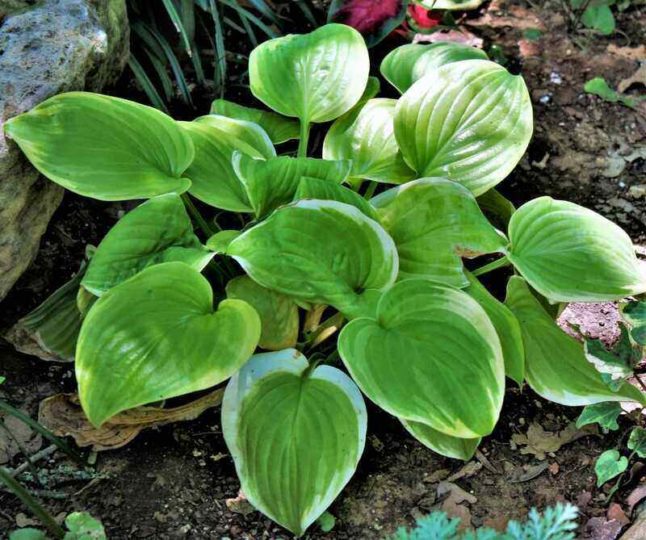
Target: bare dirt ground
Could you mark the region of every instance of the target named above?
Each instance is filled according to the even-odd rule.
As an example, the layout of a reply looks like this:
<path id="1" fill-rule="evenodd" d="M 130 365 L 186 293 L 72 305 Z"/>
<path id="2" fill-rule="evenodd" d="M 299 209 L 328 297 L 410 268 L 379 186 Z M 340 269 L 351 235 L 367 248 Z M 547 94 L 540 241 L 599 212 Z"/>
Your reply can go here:
<path id="1" fill-rule="evenodd" d="M 613 540 L 631 519 L 626 497 L 640 481 L 643 467 L 634 467 L 627 485 L 610 502 L 605 491 L 596 488 L 593 467 L 596 457 L 623 437 L 623 430 L 603 437 L 593 432 L 576 432 L 572 425 L 581 410 L 556 406 L 510 385 L 499 427 L 482 444 L 478 458 L 466 464 L 437 456 L 412 439 L 396 420 L 371 405 L 368 444 L 356 475 L 329 511 L 338 519 L 331 533 L 323 533 L 314 525 L 306 537 L 336 539 L 378 539 L 438 507 L 474 526 L 485 524 L 503 529 L 508 519 L 523 518 L 531 506 L 542 507 L 565 499 L 581 507 L 582 537 Z M 529 86 L 535 107 L 535 136 L 526 157 L 501 188 L 516 204 L 543 194 L 574 201 L 596 210 L 625 227 L 636 242 L 646 244 L 646 120 L 643 111 L 608 103 L 582 92 L 585 81 L 601 75 L 614 87 L 634 74 L 646 55 L 642 40 L 646 9 L 634 8 L 618 17 L 619 32 L 610 38 L 570 32 L 560 2 L 547 2 L 541 7 L 510 1 L 491 4 L 467 18 L 465 28 L 490 43 L 498 44 L 514 69 L 520 69 Z M 207 411 L 196 421 L 146 431 L 124 448 L 98 454 L 94 473 L 82 474 L 57 453 L 39 463 L 49 482 L 45 491 L 29 483 L 53 514 L 86 509 L 104 522 L 110 538 L 288 538 L 289 534 L 258 513 L 235 501 L 240 486 L 221 434 L 218 410 Z M 45 236 L 39 256 L 0 309 L 0 330 L 30 310 L 76 271 L 86 243 L 96 244 L 117 217 L 117 207 L 80 199 L 68 194 Z M 15 352 L 0 340 L 0 373 L 9 379 L 0 388 L 0 395 L 35 416 L 41 398 L 73 389 L 73 372 L 67 365 L 53 365 Z M 30 522 L 25 509 L 9 494 L 0 490 L 0 533 Z M 616 318 L 611 309 L 602 306 L 585 316 L 584 328 L 611 338 Z M 46 445 L 27 430 L 23 440 L 33 452 Z M 543 30 L 536 42 L 524 38 L 529 27 Z M 17 466 L 23 459 L 15 454 L 7 465 Z M 382 46 L 385 50 L 400 43 L 392 40 Z M 636 84 L 629 91 L 644 91 Z"/>

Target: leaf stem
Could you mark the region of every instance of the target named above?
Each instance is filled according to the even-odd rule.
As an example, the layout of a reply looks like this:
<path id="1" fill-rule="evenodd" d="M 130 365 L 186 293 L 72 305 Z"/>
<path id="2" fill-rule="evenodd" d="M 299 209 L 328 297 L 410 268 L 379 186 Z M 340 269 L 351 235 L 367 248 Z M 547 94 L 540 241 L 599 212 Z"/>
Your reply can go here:
<path id="1" fill-rule="evenodd" d="M 372 198 L 377 187 L 377 182 L 371 181 L 364 195 L 364 198 L 369 201 Z"/>
<path id="2" fill-rule="evenodd" d="M 478 276 L 483 275 L 497 269 L 508 266 L 512 263 L 504 256 L 471 272 L 473 276 Z"/>
<path id="3" fill-rule="evenodd" d="M 300 122 L 300 135 L 298 149 L 297 153 L 297 157 L 306 157 L 307 155 L 308 142 L 309 140 L 310 126 L 309 122 L 304 122 L 302 119 Z"/>
<path id="4" fill-rule="evenodd" d="M 183 193 L 181 197 L 186 207 L 193 219 L 199 227 L 207 237 L 207 238 L 214 235 L 216 231 L 211 227 L 201 214 L 190 198 L 190 197 L 187 193 Z"/>
<path id="5" fill-rule="evenodd" d="M 0 467 L 0 481 L 6 485 L 8 489 L 16 495 L 47 528 L 55 538 L 62 539 L 65 534 L 64 530 L 57 524 L 53 517 L 26 489 L 8 473 L 4 467 Z"/>

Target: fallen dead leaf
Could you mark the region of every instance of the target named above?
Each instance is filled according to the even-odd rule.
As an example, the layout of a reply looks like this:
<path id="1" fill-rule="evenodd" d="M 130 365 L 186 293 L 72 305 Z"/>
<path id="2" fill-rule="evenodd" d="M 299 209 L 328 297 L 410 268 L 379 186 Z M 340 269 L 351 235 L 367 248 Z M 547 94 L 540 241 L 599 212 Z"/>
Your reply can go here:
<path id="1" fill-rule="evenodd" d="M 508 480 L 511 483 L 520 483 L 529 481 L 534 479 L 541 475 L 548 467 L 547 461 L 537 465 L 528 467 L 526 470 L 520 469 L 520 472 L 517 472 L 511 476 Z"/>
<path id="2" fill-rule="evenodd" d="M 40 449 L 42 445 L 42 439 L 41 435 L 34 432 L 29 426 L 13 416 L 10 415 L 0 420 L 3 426 L 0 426 L 0 465 L 6 464 L 16 455 L 20 452 L 20 446 L 24 447 L 28 454 L 32 454 Z"/>
<path id="3" fill-rule="evenodd" d="M 478 473 L 483 467 L 482 463 L 475 461 L 471 461 L 467 463 L 461 468 L 447 479 L 448 482 L 454 482 L 457 480 L 471 477 Z"/>
<path id="4" fill-rule="evenodd" d="M 642 64 L 631 76 L 620 81 L 617 88 L 619 92 L 623 93 L 634 84 L 640 84 L 646 86 L 646 64 Z"/>
<path id="5" fill-rule="evenodd" d="M 248 501 L 242 490 L 240 490 L 237 497 L 233 498 L 226 499 L 225 503 L 228 509 L 233 512 L 245 516 L 254 512 L 255 512 L 255 509 Z"/>
<path id="6" fill-rule="evenodd" d="M 554 462 L 550 464 L 548 468 L 549 471 L 553 476 L 558 474 L 560 470 L 560 467 L 558 463 L 556 462 Z"/>
<path id="7" fill-rule="evenodd" d="M 41 402 L 39 410 L 39 421 L 57 436 L 72 436 L 79 447 L 92 446 L 94 452 L 119 448 L 129 443 L 144 429 L 181 421 L 194 420 L 206 410 L 221 404 L 224 389 L 218 389 L 198 399 L 178 407 L 165 409 L 157 407 L 139 407 L 119 414 L 104 423 L 99 429 L 90 424 L 80 406 L 77 394 L 58 394 L 47 398 Z"/>
<path id="8" fill-rule="evenodd" d="M 577 429 L 574 423 L 570 423 L 566 428 L 559 432 L 547 432 L 539 423 L 531 423 L 526 434 L 514 434 L 511 440 L 514 444 L 523 446 L 520 450 L 521 454 L 533 454 L 540 460 L 544 460 L 547 454 L 556 452 L 564 445 L 584 436 L 590 435 L 595 433 L 594 426 L 592 430 L 585 426 L 582 430 Z"/>
<path id="9" fill-rule="evenodd" d="M 607 520 L 603 517 L 592 517 L 586 524 L 584 528 L 584 538 L 587 538 L 597 540 L 616 540 L 621 532 L 623 526 L 618 520 Z"/>
<path id="10" fill-rule="evenodd" d="M 424 477 L 423 481 L 427 483 L 435 483 L 440 482 L 446 479 L 450 474 L 450 469 L 440 469 Z"/>
<path id="11" fill-rule="evenodd" d="M 414 34 L 413 43 L 420 43 L 427 42 L 431 43 L 442 42 L 454 42 L 469 45 L 478 48 L 483 48 L 483 39 L 478 37 L 474 34 L 464 29 L 460 30 L 452 30 L 445 32 L 435 32 L 431 34 Z"/>
<path id="12" fill-rule="evenodd" d="M 615 520 L 619 522 L 623 525 L 627 525 L 630 521 L 623 510 L 621 506 L 617 503 L 611 503 L 607 511 L 607 516 L 608 520 Z"/>
<path id="13" fill-rule="evenodd" d="M 635 507 L 638 504 L 646 498 L 646 484 L 640 484 L 630 493 L 626 499 L 626 503 L 628 506 L 628 513 L 631 515 Z"/>
<path id="14" fill-rule="evenodd" d="M 607 51 L 611 54 L 632 60 L 638 60 L 642 61 L 646 59 L 646 45 L 641 45 L 637 47 L 626 47 L 618 46 L 612 43 L 607 46 Z"/>
<path id="15" fill-rule="evenodd" d="M 460 503 L 475 504 L 478 498 L 464 490 L 457 485 L 451 482 L 441 482 L 437 488 L 437 497 L 446 497 L 441 504 L 441 510 L 445 512 L 450 517 L 456 517 L 461 519 L 460 530 L 472 528 L 472 524 L 471 513 L 469 509 L 466 505 Z"/>

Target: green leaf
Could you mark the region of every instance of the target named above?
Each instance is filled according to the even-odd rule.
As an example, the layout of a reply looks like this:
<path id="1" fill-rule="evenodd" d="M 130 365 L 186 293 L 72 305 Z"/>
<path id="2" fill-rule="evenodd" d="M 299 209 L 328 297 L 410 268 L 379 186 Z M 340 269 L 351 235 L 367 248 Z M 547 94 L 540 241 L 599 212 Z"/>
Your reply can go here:
<path id="1" fill-rule="evenodd" d="M 333 530 L 336 524 L 336 517 L 329 512 L 325 511 L 316 521 L 320 528 L 322 532 L 328 533 Z"/>
<path id="2" fill-rule="evenodd" d="M 378 217 L 376 211 L 369 202 L 357 193 L 346 187 L 329 181 L 317 178 L 303 177 L 300 182 L 294 197 L 294 201 L 305 199 L 330 200 L 345 203 L 355 207 L 368 217 L 378 221 Z"/>
<path id="3" fill-rule="evenodd" d="M 225 253 L 227 249 L 229 244 L 236 238 L 242 234 L 242 232 L 238 230 L 223 230 L 218 232 L 212 236 L 207 240 L 206 247 L 216 253 Z"/>
<path id="4" fill-rule="evenodd" d="M 493 326 L 486 313 L 477 302 L 464 292 L 422 279 L 400 281 L 383 294 L 377 306 L 376 316 L 355 319 L 342 329 L 338 345 L 340 355 L 353 378 L 365 394 L 380 407 L 399 418 L 423 423 L 448 435 L 461 438 L 476 438 L 490 433 L 498 418 L 504 394 L 504 364 L 500 342 Z"/>
<path id="5" fill-rule="evenodd" d="M 436 430 L 425 424 L 413 421 L 401 420 L 407 431 L 420 442 L 438 454 L 451 458 L 466 461 L 470 460 L 475 453 L 477 448 L 481 441 L 481 437 L 468 439 L 453 437 Z"/>
<path id="6" fill-rule="evenodd" d="M 606 450 L 598 458 L 595 464 L 595 471 L 597 478 L 597 487 L 600 487 L 608 481 L 616 477 L 625 471 L 628 465 L 628 460 L 625 456 L 621 456 L 617 450 Z"/>
<path id="7" fill-rule="evenodd" d="M 278 156 L 265 160 L 253 159 L 237 152 L 233 157 L 233 167 L 238 177 L 246 189 L 250 203 L 257 217 L 264 217 L 279 206 L 291 202 L 303 176 L 318 178 L 334 183 L 341 183 L 347 178 L 351 165 L 350 161 L 335 161 L 301 157 Z"/>
<path id="8" fill-rule="evenodd" d="M 634 366 L 642 360 L 642 352 L 641 347 L 633 347 L 627 329 L 622 326 L 620 338 L 614 345 L 611 350 L 607 349 L 601 340 L 597 339 L 584 339 L 584 350 L 586 358 L 602 375 L 602 377 L 613 390 L 625 379 L 632 376 Z"/>
<path id="9" fill-rule="evenodd" d="M 398 184 L 411 180 L 415 174 L 404 162 L 393 133 L 393 117 L 396 103 L 394 99 L 379 98 L 369 100 L 361 109 L 356 109 L 336 120 L 327 133 L 323 146 L 323 157 L 327 159 L 347 159 L 352 161 L 351 177 L 355 179 L 368 179 L 381 182 Z"/>
<path id="10" fill-rule="evenodd" d="M 68 531 L 65 535 L 63 540 L 107 540 L 104 528 L 100 521 L 93 517 L 87 512 L 72 512 L 66 517 L 65 522 Z"/>
<path id="11" fill-rule="evenodd" d="M 633 340 L 642 347 L 646 346 L 646 301 L 632 301 L 625 305 L 622 310 L 622 315 L 624 319 L 631 327 L 630 335 Z"/>
<path id="12" fill-rule="evenodd" d="M 193 232 L 192 224 L 179 195 L 167 194 L 149 200 L 128 213 L 116 223 L 100 243 L 81 282 L 82 286 L 94 295 L 99 296 L 123 281 L 133 276 L 145 268 L 155 264 L 174 261 L 182 262 L 200 271 L 208 264 L 214 254 L 203 246 Z"/>
<path id="13" fill-rule="evenodd" d="M 464 274 L 462 257 L 470 258 L 486 253 L 503 252 L 507 241 L 491 225 L 481 212 L 473 195 L 460 184 L 441 178 L 422 178 L 389 190 L 372 199 L 371 203 L 376 207 L 382 224 L 395 241 L 400 259 L 400 279 L 412 277 L 424 277 L 460 288 L 467 286 L 469 282 Z"/>
<path id="14" fill-rule="evenodd" d="M 529 93 L 522 78 L 511 74 L 498 64 L 484 60 L 466 60 L 446 65 L 417 81 L 399 100 L 395 111 L 394 128 L 396 138 L 406 163 L 421 176 L 445 177 L 463 184 L 477 196 L 483 194 L 504 179 L 519 162 L 529 143 L 532 133 L 532 109 Z"/>
<path id="15" fill-rule="evenodd" d="M 615 29 L 615 20 L 609 5 L 600 5 L 598 6 L 588 6 L 581 17 L 582 22 L 586 27 L 594 29 L 605 35 L 611 35 Z"/>
<path id="16" fill-rule="evenodd" d="M 231 161 L 234 152 L 239 152 L 254 158 L 266 159 L 276 156 L 275 150 L 268 135 L 257 125 L 250 122 L 214 115 L 208 115 L 191 122 L 179 122 L 180 126 L 189 134 L 195 147 L 195 158 L 185 174 L 192 180 L 190 194 L 214 207 L 235 212 L 251 212 L 252 208 L 249 202 L 246 191 L 235 173 Z"/>
<path id="17" fill-rule="evenodd" d="M 234 461 L 242 489 L 249 501 L 264 514 L 299 536 L 327 509 L 353 475 L 365 444 L 367 416 L 363 399 L 355 384 L 341 371 L 328 365 L 310 369 L 306 359 L 297 350 L 290 349 L 279 352 L 255 355 L 228 383 L 222 404 L 222 428 L 226 443 Z"/>
<path id="18" fill-rule="evenodd" d="M 595 77 L 584 84 L 584 92 L 595 95 L 608 102 L 615 103 L 620 103 L 631 108 L 636 108 L 637 104 L 636 100 L 632 97 L 618 92 L 610 87 L 604 78 L 600 77 Z"/>
<path id="19" fill-rule="evenodd" d="M 576 427 L 578 428 L 595 423 L 606 430 L 612 431 L 620 429 L 617 420 L 622 411 L 621 405 L 617 402 L 602 402 L 586 406 L 581 413 L 576 422 Z"/>
<path id="20" fill-rule="evenodd" d="M 252 122 L 259 125 L 268 135 L 274 144 L 278 144 L 290 140 L 299 138 L 299 125 L 297 121 L 282 116 L 273 112 L 255 108 L 243 106 L 233 102 L 223 99 L 217 99 L 211 103 L 210 113 L 244 121 Z"/>
<path id="21" fill-rule="evenodd" d="M 254 308 L 260 317 L 261 325 L 260 347 L 267 350 L 278 350 L 296 346 L 299 329 L 299 318 L 297 305 L 289 297 L 261 286 L 247 276 L 241 276 L 229 281 L 226 287 L 227 297 L 245 301 Z"/>
<path id="22" fill-rule="evenodd" d="M 369 59 L 367 49 L 362 36 L 351 27 L 338 24 L 327 24 L 310 33 L 302 35 L 288 35 L 265 42 L 253 50 L 249 59 L 249 69 L 250 89 L 255 96 L 272 109 L 286 116 L 299 118 L 303 124 L 326 122 L 335 119 L 349 110 L 360 98 L 365 89 L 369 73 Z"/>
<path id="23" fill-rule="evenodd" d="M 506 229 L 512 216 L 516 209 L 512 202 L 495 189 L 492 189 L 477 197 L 477 201 L 484 214 L 491 219 L 493 223 Z"/>
<path id="24" fill-rule="evenodd" d="M 508 258 L 533 288 L 553 302 L 569 302 L 573 301 L 590 302 L 616 300 L 632 295 L 646 292 L 646 272 L 637 258 L 630 238 L 620 227 L 596 213 L 573 203 L 553 199 L 549 197 L 540 197 L 521 206 L 511 218 L 509 228 L 510 248 Z"/>
<path id="25" fill-rule="evenodd" d="M 13 531 L 9 535 L 9 540 L 47 540 L 45 533 L 40 530 L 33 528 L 26 527 L 28 528 L 23 528 Z"/>
<path id="26" fill-rule="evenodd" d="M 646 458 L 646 429 L 640 427 L 636 427 L 631 431 L 627 445 L 628 449 L 634 452 L 641 458 Z"/>
<path id="27" fill-rule="evenodd" d="M 82 315 L 77 306 L 77 295 L 81 281 L 85 272 L 84 263 L 78 273 L 70 280 L 58 289 L 34 310 L 19 320 L 4 337 L 19 351 L 36 356 L 42 359 L 52 361 L 72 362 L 74 358 L 77 340 L 82 322 Z"/>
<path id="28" fill-rule="evenodd" d="M 582 344 L 564 332 L 554 321 L 531 292 L 526 282 L 521 277 L 512 277 L 508 283 L 506 304 L 516 316 L 520 324 L 525 350 L 525 373 L 527 382 L 534 391 L 546 399 L 566 406 L 580 406 L 609 401 L 635 401 L 644 404 L 646 401 L 640 392 L 630 384 L 624 383 L 615 393 L 603 381 L 601 376 L 585 357 Z"/>
<path id="29" fill-rule="evenodd" d="M 76 373 L 81 404 L 89 420 L 97 427 L 114 415 L 126 409 L 212 387 L 230 377 L 252 355 L 260 336 L 260 321 L 254 309 L 242 300 L 226 299 L 213 311 L 213 293 L 207 280 L 196 271 L 183 263 L 169 262 L 150 267 L 108 291 L 97 301 L 84 320 L 79 337 L 76 358 Z"/>
<path id="30" fill-rule="evenodd" d="M 480 282 L 472 273 L 465 272 L 470 285 L 464 291 L 478 302 L 488 315 L 495 328 L 501 343 L 505 365 L 505 374 L 519 384 L 523 385 L 525 370 L 525 355 L 520 326 L 519 322 L 509 308 L 495 298 Z"/>
<path id="31" fill-rule="evenodd" d="M 433 73 L 442 66 L 455 62 L 472 59 L 488 60 L 487 54 L 483 51 L 469 45 L 453 42 L 440 42 L 427 45 L 415 43 L 403 45 L 394 49 L 385 57 L 380 66 L 380 72 L 396 89 L 403 93 L 417 81 L 424 76 Z"/>
<path id="32" fill-rule="evenodd" d="M 183 193 L 192 183 L 183 174 L 193 159 L 194 151 L 190 139 L 179 129 L 171 118 L 156 109 L 119 98 L 84 92 L 71 92 L 57 95 L 45 101 L 29 111 L 7 121 L 4 126 L 5 133 L 18 144 L 34 166 L 49 179 L 78 194 L 106 201 L 148 198 L 170 192 Z"/>
<path id="33" fill-rule="evenodd" d="M 354 313 L 362 307 L 362 293 L 367 289 L 383 289 L 392 284 L 397 276 L 398 260 L 394 243 L 381 226 L 350 205 L 333 201 L 302 200 L 278 209 L 263 222 L 247 230 L 230 243 L 226 253 L 236 259 L 253 280 L 264 286 L 303 301 L 334 306 L 340 311 Z"/>

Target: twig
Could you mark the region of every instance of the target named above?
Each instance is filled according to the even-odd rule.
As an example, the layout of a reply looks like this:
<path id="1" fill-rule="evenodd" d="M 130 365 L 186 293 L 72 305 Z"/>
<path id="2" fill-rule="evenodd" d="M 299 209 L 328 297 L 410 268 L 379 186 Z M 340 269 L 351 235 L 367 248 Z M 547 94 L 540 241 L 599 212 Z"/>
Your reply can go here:
<path id="1" fill-rule="evenodd" d="M 24 472 L 29 466 L 30 461 L 32 464 L 54 453 L 57 449 L 56 445 L 53 444 L 35 453 L 27 459 L 28 461 L 15 468 L 13 471 L 10 471 L 10 475 L 14 478 Z"/>

